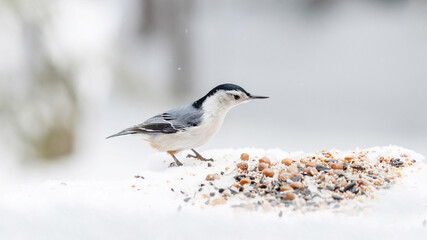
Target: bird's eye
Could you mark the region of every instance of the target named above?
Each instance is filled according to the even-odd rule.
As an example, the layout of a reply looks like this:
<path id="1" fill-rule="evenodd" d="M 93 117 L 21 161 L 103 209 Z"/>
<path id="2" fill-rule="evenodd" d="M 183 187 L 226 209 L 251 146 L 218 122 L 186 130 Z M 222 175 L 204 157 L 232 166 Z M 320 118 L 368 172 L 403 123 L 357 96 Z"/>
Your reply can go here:
<path id="1" fill-rule="evenodd" d="M 234 95 L 234 99 L 237 100 L 241 99 L 240 98 L 240 96 L 236 95 Z"/>

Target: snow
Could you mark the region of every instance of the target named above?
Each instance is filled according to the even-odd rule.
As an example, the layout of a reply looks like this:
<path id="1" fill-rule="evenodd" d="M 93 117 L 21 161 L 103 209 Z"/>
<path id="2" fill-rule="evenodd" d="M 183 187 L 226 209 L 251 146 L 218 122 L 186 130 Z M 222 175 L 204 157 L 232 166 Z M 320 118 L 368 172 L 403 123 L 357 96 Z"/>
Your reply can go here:
<path id="1" fill-rule="evenodd" d="M 168 168 L 169 163 L 160 153 L 150 156 L 152 164 L 138 174 L 122 180 L 109 180 L 109 175 L 102 181 L 79 181 L 49 180 L 38 186 L 27 185 L 15 186 L 2 184 L 0 199 L 0 239 L 164 239 L 168 238 L 179 239 L 305 239 L 345 239 L 425 239 L 427 235 L 427 228 L 424 223 L 427 218 L 427 167 L 422 162 L 423 156 L 409 150 L 394 146 L 375 148 L 378 152 L 399 155 L 404 152 L 417 160 L 417 164 L 404 170 L 402 178 L 391 189 L 379 191 L 374 200 L 367 203 L 364 211 L 354 212 L 343 211 L 287 212 L 280 218 L 276 211 L 244 211 L 231 208 L 227 205 L 219 206 L 204 206 L 184 202 L 182 191 L 186 194 L 193 194 L 204 180 L 207 174 L 221 170 L 235 162 L 242 152 L 246 152 L 253 156 L 268 156 L 273 161 L 279 158 L 305 156 L 303 152 L 285 152 L 279 149 L 266 150 L 260 149 L 228 149 L 207 151 L 202 154 L 217 159 L 212 168 L 203 163 L 189 159 L 183 160 L 185 167 L 175 168 Z M 217 184 L 230 184 L 225 177 Z"/>

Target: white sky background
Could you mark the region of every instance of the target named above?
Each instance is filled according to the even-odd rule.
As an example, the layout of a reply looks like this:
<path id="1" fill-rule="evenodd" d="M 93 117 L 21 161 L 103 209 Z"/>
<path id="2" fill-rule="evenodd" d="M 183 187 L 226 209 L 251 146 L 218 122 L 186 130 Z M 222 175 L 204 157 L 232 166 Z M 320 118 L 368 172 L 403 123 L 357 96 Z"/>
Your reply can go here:
<path id="1" fill-rule="evenodd" d="M 102 179 L 108 174 L 118 179 L 128 176 L 129 172 L 149 165 L 149 159 L 158 154 L 145 143 L 131 137 L 105 141 L 104 137 L 124 128 L 139 123 L 157 113 L 199 98 L 216 85 L 226 82 L 236 83 L 255 94 L 272 96 L 269 100 L 254 102 L 237 107 L 231 111 L 219 133 L 201 149 L 249 147 L 278 148 L 290 151 L 315 151 L 332 148 L 350 149 L 378 145 L 397 144 L 427 155 L 427 112 L 427 97 L 424 91 L 427 86 L 427 18 L 425 1 L 400 1 L 387 5 L 365 1 L 354 3 L 342 1 L 320 6 L 320 12 L 310 8 L 307 1 L 266 2 L 246 1 L 195 1 L 192 19 L 182 32 L 191 39 L 191 55 L 193 59 L 194 88 L 182 99 L 175 99 L 169 86 L 179 68 L 171 63 L 170 48 L 161 34 L 146 38 L 136 36 L 139 1 L 93 1 L 58 1 L 52 5 L 53 23 L 46 36 L 52 56 L 62 64 L 76 64 L 80 72 L 76 77 L 84 113 L 79 132 L 78 150 L 71 160 L 26 171 L 28 181 L 42 181 L 49 178 Z M 4 15 L 1 21 L 3 38 L 0 39 L 0 49 L 8 58 L 0 59 L 2 75 L 20 76 L 20 55 L 19 42 L 22 36 L 11 19 Z M 117 65 L 123 65 L 137 84 L 135 90 L 137 94 L 124 92 L 121 82 L 112 72 Z M 15 153 L 2 146 L 2 151 L 7 158 L 2 169 L 8 173 L 1 177 L 19 179 L 20 167 L 15 161 Z M 11 82 L 2 80 L 1 87 L 8 87 Z M 12 84 L 26 85 L 17 78 Z M 170 161 L 166 154 L 163 159 Z"/>

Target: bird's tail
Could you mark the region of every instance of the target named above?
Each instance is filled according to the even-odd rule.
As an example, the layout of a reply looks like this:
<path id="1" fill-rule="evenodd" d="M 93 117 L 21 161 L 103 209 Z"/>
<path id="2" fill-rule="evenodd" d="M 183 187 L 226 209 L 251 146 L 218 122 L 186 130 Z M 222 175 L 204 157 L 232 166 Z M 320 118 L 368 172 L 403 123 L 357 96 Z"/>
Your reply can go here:
<path id="1" fill-rule="evenodd" d="M 141 131 L 136 130 L 138 129 L 134 129 L 130 128 L 132 129 L 126 129 L 118 133 L 107 137 L 106 139 L 107 139 L 120 136 L 134 134 L 141 133 Z"/>

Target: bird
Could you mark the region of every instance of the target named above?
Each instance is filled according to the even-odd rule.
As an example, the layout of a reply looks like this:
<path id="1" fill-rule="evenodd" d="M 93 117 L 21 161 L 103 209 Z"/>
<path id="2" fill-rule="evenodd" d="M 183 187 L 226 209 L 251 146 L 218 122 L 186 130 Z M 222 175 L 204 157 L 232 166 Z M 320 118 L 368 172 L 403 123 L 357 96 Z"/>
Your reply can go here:
<path id="1" fill-rule="evenodd" d="M 177 153 L 187 150 L 191 150 L 195 155 L 188 154 L 187 158 L 191 157 L 204 162 L 213 161 L 212 157 L 209 159 L 205 158 L 194 149 L 207 143 L 217 132 L 220 128 L 228 111 L 237 105 L 257 99 L 265 99 L 270 97 L 253 95 L 249 93 L 241 87 L 232 83 L 227 83 L 216 86 L 200 99 L 186 105 L 180 106 L 150 118 L 142 123 L 125 129 L 113 135 L 107 137 L 107 139 L 120 136 L 129 135 L 142 135 L 144 139 L 150 143 L 151 147 L 159 151 L 168 153 L 173 159 L 171 166 L 183 166 L 176 156 Z"/>

